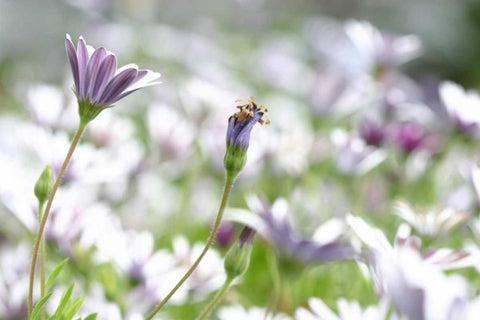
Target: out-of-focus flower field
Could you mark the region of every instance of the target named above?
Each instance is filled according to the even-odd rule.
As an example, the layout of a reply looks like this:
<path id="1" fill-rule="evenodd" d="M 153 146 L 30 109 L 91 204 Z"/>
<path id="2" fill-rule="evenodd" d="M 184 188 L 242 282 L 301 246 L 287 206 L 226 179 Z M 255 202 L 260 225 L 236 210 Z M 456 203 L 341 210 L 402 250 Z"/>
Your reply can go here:
<path id="1" fill-rule="evenodd" d="M 209 318 L 223 320 L 265 319 L 286 320 L 478 319 L 480 312 L 480 158 L 480 76 L 478 60 L 478 5 L 465 1 L 407 1 L 399 5 L 389 1 L 297 2 L 260 0 L 208 1 L 203 5 L 186 1 L 0 1 L 0 320 L 27 319 L 30 263 L 39 223 L 34 185 L 47 164 L 57 176 L 79 121 L 77 99 L 65 47 L 65 33 L 71 34 L 74 44 L 81 35 L 95 48 L 103 46 L 115 53 L 120 66 L 133 62 L 161 74 L 161 83 L 132 94 L 90 122 L 59 187 L 46 228 L 47 275 L 65 258 L 70 258 L 52 286 L 53 294 L 46 304 L 46 315 L 53 315 L 70 283 L 75 283 L 74 296 L 85 297 L 77 317 L 98 313 L 97 320 L 143 319 L 168 293 L 198 257 L 206 241 L 222 198 L 228 117 L 237 111 L 238 100 L 251 97 L 268 108 L 271 125 L 255 125 L 250 137 L 247 162 L 236 181 L 216 241 L 196 270 L 154 319 L 196 319 L 225 281 L 224 258 L 245 225 L 256 231 L 248 270 L 238 277 Z M 40 300 L 40 276 L 35 277 L 34 302 Z"/>

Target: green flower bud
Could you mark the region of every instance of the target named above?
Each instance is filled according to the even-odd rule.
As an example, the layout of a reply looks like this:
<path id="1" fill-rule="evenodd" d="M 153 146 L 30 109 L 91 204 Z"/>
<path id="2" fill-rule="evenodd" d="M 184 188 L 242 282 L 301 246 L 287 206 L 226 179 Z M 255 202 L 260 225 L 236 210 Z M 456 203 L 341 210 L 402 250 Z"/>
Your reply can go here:
<path id="1" fill-rule="evenodd" d="M 54 182 L 53 173 L 52 169 L 50 165 L 47 165 L 41 174 L 35 185 L 34 190 L 35 195 L 40 203 L 44 203 L 48 199 L 53 188 Z"/>
<path id="2" fill-rule="evenodd" d="M 228 278 L 233 279 L 242 275 L 245 273 L 249 266 L 252 248 L 252 243 L 255 232 L 254 230 L 248 227 L 245 227 L 240 235 L 239 240 L 234 243 L 227 253 L 225 258 L 224 265 L 225 270 Z"/>

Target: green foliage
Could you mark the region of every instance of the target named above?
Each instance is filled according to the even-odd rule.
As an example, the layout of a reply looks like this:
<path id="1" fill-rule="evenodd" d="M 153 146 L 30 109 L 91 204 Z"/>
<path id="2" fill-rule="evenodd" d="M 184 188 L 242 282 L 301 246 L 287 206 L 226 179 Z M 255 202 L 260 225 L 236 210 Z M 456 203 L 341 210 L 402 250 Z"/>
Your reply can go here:
<path id="1" fill-rule="evenodd" d="M 78 313 L 84 301 L 85 297 L 73 297 L 73 293 L 75 285 L 73 282 L 64 293 L 55 311 L 54 315 L 49 317 L 48 320 L 70 320 L 74 319 L 79 320 L 95 320 L 98 314 L 94 313 L 89 315 L 83 319 L 79 317 L 75 318 L 76 314 Z M 49 292 L 48 294 L 41 298 L 35 307 L 29 319 L 30 320 L 40 320 L 45 318 L 42 315 L 42 310 L 53 294 L 53 292 Z M 46 285 L 46 291 L 50 290 L 50 289 L 57 278 L 68 262 L 68 258 L 58 264 L 48 278 Z"/>

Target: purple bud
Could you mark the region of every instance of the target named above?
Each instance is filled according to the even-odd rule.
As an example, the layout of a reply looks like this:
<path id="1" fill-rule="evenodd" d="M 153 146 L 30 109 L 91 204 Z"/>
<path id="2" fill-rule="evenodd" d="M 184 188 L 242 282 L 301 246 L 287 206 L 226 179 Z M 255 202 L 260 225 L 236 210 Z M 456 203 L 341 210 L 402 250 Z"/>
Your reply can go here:
<path id="1" fill-rule="evenodd" d="M 251 244 L 256 233 L 257 232 L 253 229 L 247 226 L 245 226 L 241 233 L 239 237 L 239 241 L 241 246 L 246 245 L 251 245 Z"/>

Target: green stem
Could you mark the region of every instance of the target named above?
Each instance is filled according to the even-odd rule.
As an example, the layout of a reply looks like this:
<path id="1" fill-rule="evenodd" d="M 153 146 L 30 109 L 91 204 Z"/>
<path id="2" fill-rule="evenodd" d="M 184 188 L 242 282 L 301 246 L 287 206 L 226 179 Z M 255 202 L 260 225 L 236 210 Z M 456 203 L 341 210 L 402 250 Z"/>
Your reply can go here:
<path id="1" fill-rule="evenodd" d="M 278 302 L 280 295 L 280 290 L 281 278 L 277 261 L 275 254 L 272 248 L 270 248 L 269 253 L 267 257 L 270 273 L 272 277 L 273 287 L 273 291 L 265 312 L 264 319 L 266 319 L 270 313 L 274 313 L 277 309 Z"/>
<path id="2" fill-rule="evenodd" d="M 197 267 L 213 243 L 215 239 L 217 233 L 223 216 L 224 211 L 228 202 L 229 196 L 236 176 L 227 173 L 226 181 L 220 207 L 219 208 L 214 224 L 213 228 L 211 231 L 208 239 L 203 250 L 199 256 L 182 278 L 159 304 L 147 315 L 146 320 L 151 320 L 163 307 L 170 299 L 174 294 L 183 284 L 187 280 Z"/>
<path id="3" fill-rule="evenodd" d="M 29 279 L 28 307 L 29 316 L 33 310 L 33 286 L 34 282 L 37 259 L 40 249 L 40 244 L 42 240 L 46 224 L 51 208 L 54 197 L 63 177 L 69 162 L 86 126 L 86 122 L 81 121 L 73 139 L 65 159 L 60 170 L 50 195 L 47 203 L 45 211 L 42 217 L 37 235 L 35 241 L 31 264 Z"/>
<path id="4" fill-rule="evenodd" d="M 40 246 L 40 298 L 44 297 L 45 295 L 46 272 L 45 271 L 46 251 L 45 242 L 45 238 L 42 238 Z M 44 202 L 40 202 L 42 203 L 39 203 L 38 215 L 39 219 L 39 223 L 40 225 L 42 219 L 44 207 Z M 41 315 L 41 319 L 44 320 L 46 317 L 45 310 L 42 306 Z"/>
<path id="5" fill-rule="evenodd" d="M 233 278 L 231 278 L 227 277 L 226 281 L 209 304 L 202 312 L 197 318 L 196 320 L 202 320 L 206 318 L 214 309 L 221 301 L 225 295 L 228 291 L 233 280 Z"/>

